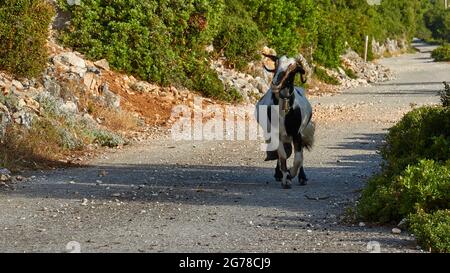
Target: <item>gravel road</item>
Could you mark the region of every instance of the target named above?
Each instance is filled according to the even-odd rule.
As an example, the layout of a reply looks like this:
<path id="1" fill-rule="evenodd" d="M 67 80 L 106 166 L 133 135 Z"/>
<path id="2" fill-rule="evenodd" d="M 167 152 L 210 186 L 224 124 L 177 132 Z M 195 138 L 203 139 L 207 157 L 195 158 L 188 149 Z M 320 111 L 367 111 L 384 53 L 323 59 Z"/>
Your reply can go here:
<path id="1" fill-rule="evenodd" d="M 27 181 L 14 185 L 13 189 L 0 190 L 0 252 L 64 252 L 69 241 L 79 242 L 82 252 L 367 252 L 368 243 L 375 240 L 379 243 L 382 252 L 418 252 L 415 240 L 406 231 L 399 235 L 392 234 L 390 226 L 379 227 L 368 224 L 346 224 L 343 220 L 347 208 L 354 204 L 368 177 L 378 170 L 380 158 L 376 152 L 386 132 L 402 115 L 416 105 L 438 103 L 437 90 L 442 89 L 441 81 L 450 80 L 450 64 L 434 63 L 430 58 L 429 47 L 417 43 L 422 52 L 381 60 L 382 64 L 391 68 L 396 74 L 396 80 L 375 85 L 348 90 L 339 95 L 312 99 L 318 125 L 316 145 L 312 151 L 305 153 L 305 169 L 311 181 L 304 188 L 295 183 L 291 190 L 284 190 L 273 178 L 273 162 L 263 162 L 264 153 L 260 151 L 258 141 L 237 141 L 174 142 L 168 139 L 153 140 L 110 153 L 90 162 L 88 167 L 32 173 Z"/>

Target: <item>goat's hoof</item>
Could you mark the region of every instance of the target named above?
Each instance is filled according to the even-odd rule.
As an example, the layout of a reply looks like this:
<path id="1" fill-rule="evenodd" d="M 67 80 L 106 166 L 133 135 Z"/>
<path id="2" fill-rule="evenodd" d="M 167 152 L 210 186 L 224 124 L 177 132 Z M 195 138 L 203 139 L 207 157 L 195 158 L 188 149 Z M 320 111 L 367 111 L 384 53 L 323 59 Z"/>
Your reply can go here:
<path id="1" fill-rule="evenodd" d="M 291 184 L 284 184 L 282 185 L 283 189 L 291 189 L 292 188 Z"/>
<path id="2" fill-rule="evenodd" d="M 308 181 L 308 179 L 300 178 L 299 177 L 299 182 L 300 186 L 306 186 Z"/>

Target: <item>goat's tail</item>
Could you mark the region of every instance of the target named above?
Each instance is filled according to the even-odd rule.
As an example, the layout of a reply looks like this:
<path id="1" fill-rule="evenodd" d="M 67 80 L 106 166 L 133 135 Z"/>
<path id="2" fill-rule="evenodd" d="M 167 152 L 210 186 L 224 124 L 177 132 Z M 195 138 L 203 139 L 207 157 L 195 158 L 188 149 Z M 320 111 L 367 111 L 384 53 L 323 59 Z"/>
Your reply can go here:
<path id="1" fill-rule="evenodd" d="M 303 131 L 302 136 L 302 141 L 303 147 L 307 149 L 307 150 L 311 150 L 314 144 L 315 127 L 315 123 L 312 121 L 311 120 Z"/>

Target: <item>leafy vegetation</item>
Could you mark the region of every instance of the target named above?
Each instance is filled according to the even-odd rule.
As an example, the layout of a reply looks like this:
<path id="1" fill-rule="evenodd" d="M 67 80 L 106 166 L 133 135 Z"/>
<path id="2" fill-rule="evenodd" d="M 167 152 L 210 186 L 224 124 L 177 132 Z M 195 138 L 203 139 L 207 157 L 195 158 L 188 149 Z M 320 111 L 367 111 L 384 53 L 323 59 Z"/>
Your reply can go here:
<path id="1" fill-rule="evenodd" d="M 352 69 L 343 67 L 343 69 L 345 73 L 349 78 L 353 79 L 357 79 L 358 77 Z"/>
<path id="2" fill-rule="evenodd" d="M 317 66 L 314 70 L 314 75 L 321 81 L 328 84 L 335 85 L 339 85 L 339 80 L 334 77 L 329 75 L 325 69 L 318 67 Z"/>
<path id="3" fill-rule="evenodd" d="M 61 0 L 59 5 L 72 13 L 71 25 L 59 36 L 65 44 L 85 53 L 92 59 L 107 58 L 114 68 L 131 73 L 143 79 L 165 85 L 171 84 L 184 86 L 199 91 L 208 96 L 226 100 L 240 99 L 224 89 L 223 85 L 208 65 L 208 57 L 216 57 L 222 54 L 227 57 L 229 65 L 243 71 L 248 62 L 259 59 L 259 51 L 264 43 L 273 48 L 280 54 L 293 56 L 300 52 L 310 61 L 329 68 L 340 67 L 340 56 L 349 46 L 362 55 L 364 51 L 364 42 L 366 34 L 381 42 L 387 38 L 408 40 L 416 34 L 421 32 L 430 34 L 432 31 L 426 28 L 425 14 L 436 6 L 425 0 L 383 0 L 380 5 L 370 6 L 366 0 L 301 0 L 251 0 L 245 1 L 231 0 L 227 1 L 221 0 L 208 1 L 180 0 L 176 1 L 166 0 L 124 1 L 90 0 L 82 1 L 80 6 L 69 6 Z M 205 49 L 210 43 L 214 45 L 215 53 L 209 56 Z M 373 57 L 369 50 L 369 60 Z"/>
<path id="4" fill-rule="evenodd" d="M 415 235 L 419 243 L 428 250 L 432 252 L 439 252 L 450 253 L 450 210 L 440 210 L 430 214 L 420 211 L 416 214 L 413 214 L 410 219 L 410 229 Z"/>
<path id="5" fill-rule="evenodd" d="M 436 62 L 437 61 L 450 61 L 450 44 L 446 44 L 439 47 L 432 51 L 432 58 L 434 58 Z"/>
<path id="6" fill-rule="evenodd" d="M 435 41 L 446 42 L 450 42 L 450 9 L 444 9 L 444 4 L 443 0 L 439 0 L 428 3 L 428 8 L 423 16 L 423 21 L 425 25 L 428 30 L 428 35 L 423 35 L 425 36 L 421 38 L 432 39 Z"/>
<path id="7" fill-rule="evenodd" d="M 0 6 L 0 68 L 21 77 L 35 77 L 43 70 L 46 64 L 47 54 L 46 44 L 48 35 L 48 27 L 54 14 L 53 8 L 47 1 L 35 0 L 2 0 Z"/>
<path id="8" fill-rule="evenodd" d="M 207 1 L 196 1 L 192 0 L 178 1 L 165 0 L 161 1 L 152 0 L 140 1 L 135 0 L 125 1 L 87 0 L 78 5 L 70 6 L 64 1 L 59 1 L 61 7 L 72 12 L 71 26 L 60 36 L 63 43 L 86 53 L 89 58 L 96 59 L 106 58 L 115 69 L 135 74 L 142 79 L 165 85 L 181 85 L 202 92 L 208 96 L 226 100 L 230 99 L 216 73 L 210 68 L 206 58 L 205 47 L 210 44 L 220 29 L 224 7 L 223 0 Z"/>
<path id="9" fill-rule="evenodd" d="M 62 101 L 45 92 L 40 94 L 34 99 L 40 104 L 40 114 L 32 119 L 30 128 L 12 123 L 7 126 L 5 134 L 0 143 L 0 166 L 10 169 L 44 167 L 57 165 L 61 164 L 59 160 L 67 155 L 83 151 L 88 145 L 93 144 L 104 147 L 116 147 L 126 142 L 118 132 L 137 129 L 139 127 L 138 120 L 128 113 L 121 110 L 114 110 L 99 104 L 91 104 L 91 117 L 75 115 L 61 109 Z M 9 109 L 18 109 L 18 102 L 17 97 L 11 94 L 5 96 L 0 92 L 0 103 L 7 105 Z M 86 103 L 94 101 L 86 98 L 87 94 L 77 93 L 80 108 L 87 107 Z M 93 118 L 104 120 L 101 127 L 91 119 Z M 70 82 L 61 82 L 63 89 L 74 84 Z"/>
<path id="10" fill-rule="evenodd" d="M 444 90 L 441 91 L 440 94 L 441 101 L 444 107 L 450 107 L 450 84 L 446 82 L 444 82 Z"/>
<path id="11" fill-rule="evenodd" d="M 391 222 L 397 222 L 404 218 L 409 219 L 411 229 L 422 246 L 441 252 L 448 252 L 450 248 L 449 217 L 448 210 L 450 206 L 450 109 L 443 95 L 443 106 L 435 107 L 423 107 L 406 114 L 400 122 L 389 130 L 385 144 L 381 151 L 384 161 L 381 173 L 370 179 L 358 204 L 357 211 L 359 216 L 367 220 L 384 223 Z M 448 89 L 447 83 L 444 88 Z"/>
<path id="12" fill-rule="evenodd" d="M 214 39 L 214 46 L 217 52 L 223 53 L 224 56 L 227 57 L 228 62 L 237 68 L 242 70 L 247 66 L 248 60 L 260 59 L 259 51 L 263 44 L 264 35 L 260 31 L 258 27 L 244 7 L 242 2 L 237 0 L 228 0 L 225 11 L 229 16 L 224 16 L 222 25 L 218 34 Z"/>

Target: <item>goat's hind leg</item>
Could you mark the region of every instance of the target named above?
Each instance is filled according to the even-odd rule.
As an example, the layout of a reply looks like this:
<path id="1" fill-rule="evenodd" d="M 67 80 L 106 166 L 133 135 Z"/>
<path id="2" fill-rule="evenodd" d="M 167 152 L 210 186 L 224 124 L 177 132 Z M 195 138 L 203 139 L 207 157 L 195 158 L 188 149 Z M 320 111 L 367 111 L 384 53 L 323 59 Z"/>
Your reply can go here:
<path id="1" fill-rule="evenodd" d="M 294 166 L 290 169 L 290 174 L 294 177 L 298 175 L 299 184 L 303 186 L 307 184 L 307 180 L 303 165 L 303 149 L 301 140 L 301 136 L 298 136 L 298 137 L 294 139 L 294 148 L 295 152 L 294 161 Z"/>
<path id="2" fill-rule="evenodd" d="M 279 153 L 279 163 L 282 175 L 282 178 L 281 183 L 283 188 L 286 189 L 290 189 L 292 186 L 292 181 L 291 183 L 292 178 L 290 173 L 287 167 L 287 155 L 284 147 L 282 146 L 284 145 L 280 145 L 280 147 L 278 151 Z"/>
<path id="3" fill-rule="evenodd" d="M 307 177 L 304 170 L 304 169 L 303 165 L 300 169 L 300 171 L 298 179 L 301 186 L 306 186 L 308 181 Z"/>
<path id="4" fill-rule="evenodd" d="M 275 169 L 275 176 L 274 174 L 275 179 L 277 182 L 281 182 L 283 178 L 283 174 L 281 170 L 281 164 L 279 159 L 277 162 L 277 165 Z"/>

